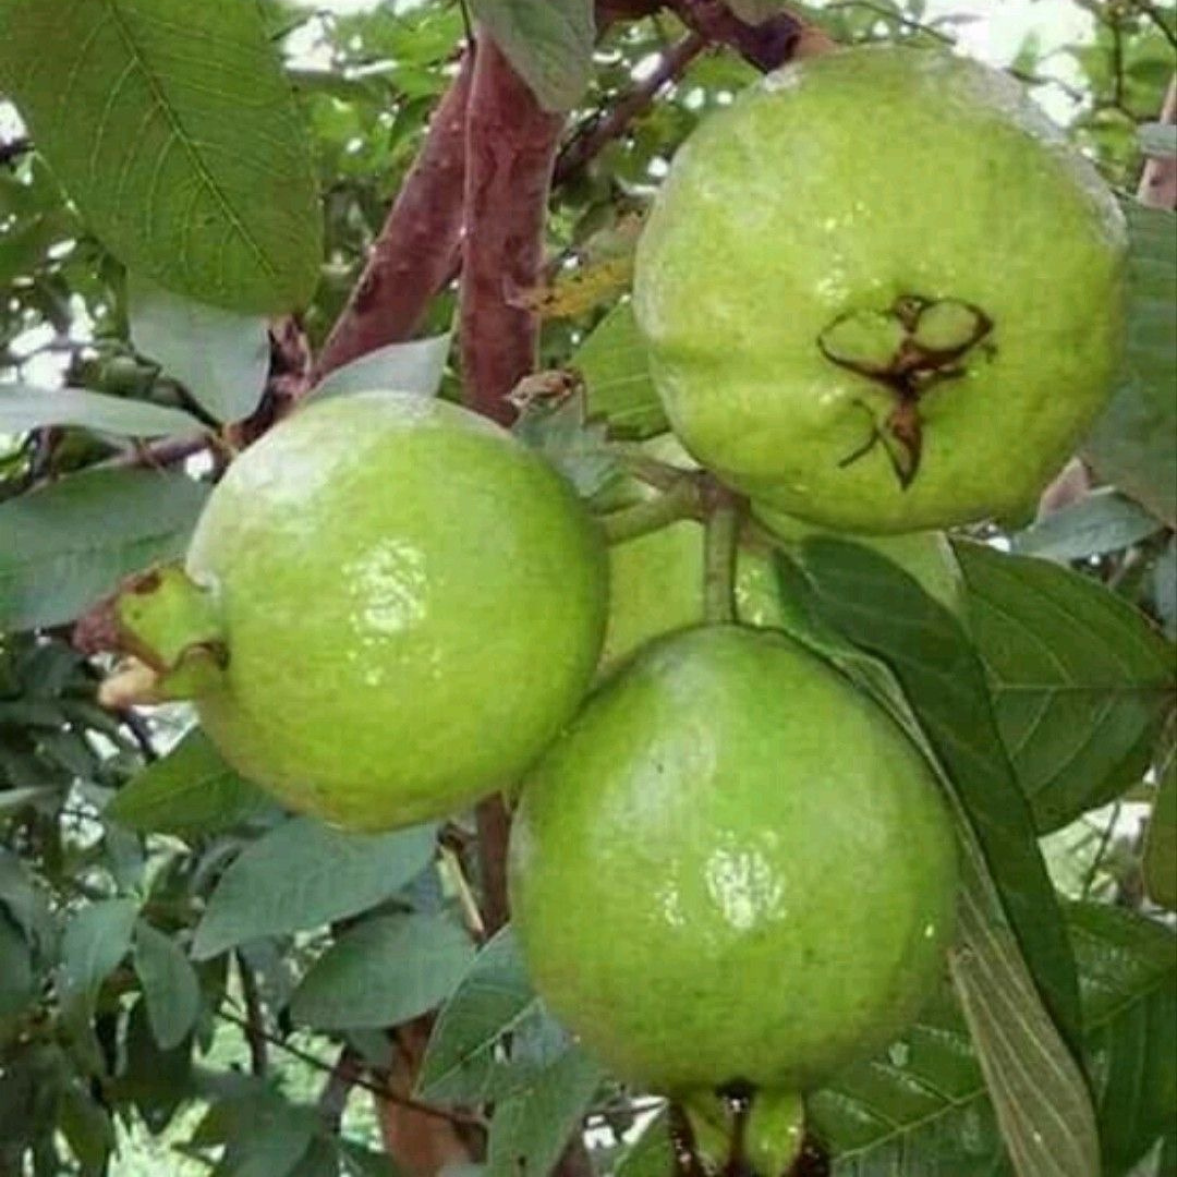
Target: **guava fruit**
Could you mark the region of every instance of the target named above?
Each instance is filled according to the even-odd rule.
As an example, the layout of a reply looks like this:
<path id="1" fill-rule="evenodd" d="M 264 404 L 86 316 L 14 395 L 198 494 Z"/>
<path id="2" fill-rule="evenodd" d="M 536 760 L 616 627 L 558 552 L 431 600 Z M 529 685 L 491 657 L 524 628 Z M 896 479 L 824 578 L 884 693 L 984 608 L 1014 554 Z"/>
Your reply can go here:
<path id="1" fill-rule="evenodd" d="M 595 669 L 605 621 L 607 576 L 603 539 L 569 486 L 546 462 L 492 422 L 445 402 L 404 394 L 375 392 L 326 401 L 298 412 L 238 457 L 211 496 L 190 544 L 185 571 L 207 594 L 226 656 L 223 671 L 200 683 L 195 699 L 203 727 L 231 763 L 293 808 L 354 829 L 380 830 L 443 815 L 509 782 L 531 762 L 578 705 Z"/>
<path id="2" fill-rule="evenodd" d="M 715 625 L 669 635 L 648 645 L 596 692 L 526 776 L 511 836 L 509 879 L 514 925 L 535 987 L 552 1009 L 619 1077 L 689 1102 L 702 1092 L 739 1087 L 778 1093 L 802 1091 L 900 1035 L 940 977 L 953 928 L 957 868 L 953 828 L 934 776 L 917 749 L 877 704 L 819 658 L 781 633 Z"/>
<path id="3" fill-rule="evenodd" d="M 1024 510 L 1068 456 L 1107 398 L 1123 335 L 1124 218 L 1108 188 L 1012 79 L 981 64 L 938 51 L 872 45 L 789 64 L 707 120 L 677 154 L 639 242 L 633 308 L 650 353 L 652 375 L 674 430 L 696 459 L 761 505 L 834 529 L 878 533 L 940 528 Z"/>

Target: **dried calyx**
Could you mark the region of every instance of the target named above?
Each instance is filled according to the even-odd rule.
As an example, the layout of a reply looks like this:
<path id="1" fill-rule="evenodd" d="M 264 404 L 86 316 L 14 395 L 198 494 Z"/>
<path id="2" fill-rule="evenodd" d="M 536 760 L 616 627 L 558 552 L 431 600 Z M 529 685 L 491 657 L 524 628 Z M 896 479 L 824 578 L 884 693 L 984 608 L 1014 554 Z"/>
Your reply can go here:
<path id="1" fill-rule="evenodd" d="M 833 364 L 872 380 L 889 394 L 890 409 L 880 423 L 874 410 L 863 401 L 855 402 L 871 416 L 871 433 L 866 443 L 841 460 L 840 466 L 849 466 L 882 443 L 902 488 L 909 487 L 919 472 L 923 446 L 923 422 L 919 403 L 922 397 L 945 381 L 959 378 L 967 372 L 966 358 L 993 333 L 994 321 L 977 305 L 954 299 L 930 299 L 917 295 L 902 295 L 885 311 L 852 311 L 838 317 L 820 334 L 817 343 L 822 355 Z"/>

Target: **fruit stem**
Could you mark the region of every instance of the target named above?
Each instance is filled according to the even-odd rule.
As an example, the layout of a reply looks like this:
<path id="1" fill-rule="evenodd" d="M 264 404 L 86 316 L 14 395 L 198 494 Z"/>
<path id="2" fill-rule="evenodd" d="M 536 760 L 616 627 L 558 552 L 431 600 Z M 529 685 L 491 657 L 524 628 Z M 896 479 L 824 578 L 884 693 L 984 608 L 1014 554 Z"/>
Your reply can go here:
<path id="1" fill-rule="evenodd" d="M 712 624 L 732 624 L 737 620 L 735 600 L 735 572 L 741 513 L 739 499 L 716 484 L 708 488 L 711 508 L 706 518 L 704 564 L 704 612 L 706 620 Z"/>
<path id="2" fill-rule="evenodd" d="M 660 530 L 673 523 L 698 515 L 700 498 L 696 479 L 692 475 L 680 474 L 672 487 L 650 499 L 606 515 L 601 521 L 609 544 L 616 544 Z"/>

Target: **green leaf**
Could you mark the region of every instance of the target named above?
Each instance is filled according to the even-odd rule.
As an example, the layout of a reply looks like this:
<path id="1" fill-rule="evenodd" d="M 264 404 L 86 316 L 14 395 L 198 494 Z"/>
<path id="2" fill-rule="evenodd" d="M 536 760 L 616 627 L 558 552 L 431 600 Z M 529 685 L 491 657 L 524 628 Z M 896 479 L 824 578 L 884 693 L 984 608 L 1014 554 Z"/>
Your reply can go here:
<path id="1" fill-rule="evenodd" d="M 211 897 L 195 937 L 191 956 L 200 961 L 253 938 L 317 927 L 361 912 L 388 898 L 422 871 L 433 858 L 436 827 L 427 825 L 383 835 L 352 834 L 334 830 L 311 818 L 295 818 L 274 829 L 244 851 L 224 873 Z"/>
<path id="2" fill-rule="evenodd" d="M 481 949 L 437 1018 L 418 1076 L 417 1089 L 423 1099 L 449 1099 L 476 1102 L 482 1092 L 495 1044 L 538 1006 L 512 930 L 508 925 Z"/>
<path id="3" fill-rule="evenodd" d="M 583 1118 L 603 1077 L 600 1067 L 577 1046 L 571 1046 L 549 1065 L 535 1072 L 528 1084 L 496 1105 L 488 1140 L 488 1177 L 517 1177 L 522 1172 L 540 1177 L 551 1172 Z"/>
<path id="4" fill-rule="evenodd" d="M 119 790 L 104 811 L 104 818 L 140 833 L 163 833 L 192 838 L 221 832 L 272 808 L 273 804 L 263 792 L 240 776 L 226 762 L 202 730 L 194 729 L 168 754 L 150 765 Z"/>
<path id="5" fill-rule="evenodd" d="M 596 32 L 592 0 L 546 0 L 541 5 L 529 0 L 471 0 L 474 14 L 490 31 L 495 42 L 519 74 L 531 88 L 542 106 L 553 111 L 571 110 L 578 104 L 592 78 L 592 56 Z"/>
<path id="6" fill-rule="evenodd" d="M 181 294 L 242 312 L 277 313 L 305 306 L 317 283 L 322 246 L 321 219 L 309 145 L 289 86 L 256 4 L 217 0 L 192 6 L 187 0 L 100 0 L 64 6 L 0 0 L 0 88 L 16 104 L 36 143 L 98 236 L 128 265 Z"/>
<path id="7" fill-rule="evenodd" d="M 967 813 L 1031 972 L 1054 1018 L 1072 1044 L 1078 1043 L 1079 1003 L 1073 958 L 1058 903 L 1038 845 L 1029 807 L 1007 759 L 990 704 L 984 669 L 957 617 L 923 591 L 913 578 L 871 549 L 820 537 L 808 544 L 806 569 L 813 578 L 817 605 L 823 618 L 857 645 L 887 662 L 899 681 Z"/>
<path id="8" fill-rule="evenodd" d="M 51 485 L 0 504 L 0 629 L 20 630 L 68 623 L 114 589 L 122 578 L 155 562 L 181 556 L 208 493 L 208 487 L 179 475 L 144 470 L 104 469 L 69 476 Z"/>
<path id="9" fill-rule="evenodd" d="M 643 1130 L 641 1136 L 628 1147 L 617 1162 L 613 1171 L 615 1177 L 665 1177 L 674 1170 L 675 1158 L 670 1138 L 668 1115 L 661 1111 Z"/>
<path id="10" fill-rule="evenodd" d="M 1045 517 L 1014 537 L 1013 550 L 1019 554 L 1066 562 L 1122 550 L 1142 541 L 1160 529 L 1159 521 L 1135 501 L 1109 488 L 1102 488 L 1081 500 Z"/>
<path id="11" fill-rule="evenodd" d="M 160 1048 L 164 1051 L 174 1049 L 183 1041 L 194 1026 L 201 1004 L 199 983 L 193 967 L 174 939 L 140 919 L 135 930 L 134 966 L 141 984 L 152 1031 Z"/>
<path id="12" fill-rule="evenodd" d="M 1093 904 L 1075 904 L 1068 912 L 1070 929 L 1082 967 L 1085 1023 L 1092 1028 L 1087 1036 L 1099 1115 L 1105 1177 L 1128 1172 L 1162 1135 L 1177 1135 L 1177 938 L 1170 929 L 1120 908 Z"/>
<path id="13" fill-rule="evenodd" d="M 1177 755 L 1171 755 L 1161 778 L 1149 820 L 1143 867 L 1147 893 L 1154 903 L 1171 911 L 1177 911 Z"/>
<path id="14" fill-rule="evenodd" d="M 426 396 L 436 396 L 440 388 L 451 346 L 451 336 L 447 334 L 424 339 L 384 346 L 330 372 L 315 388 L 308 399 L 321 399 L 358 392 L 385 390 L 414 393 Z"/>
<path id="15" fill-rule="evenodd" d="M 1005 1152 L 970 1036 L 959 1009 L 947 991 L 930 1002 L 900 1042 L 872 1060 L 854 1065 L 806 1101 L 811 1127 L 834 1154 L 834 1177 L 927 1177 L 988 1177 L 1007 1172 Z M 1136 1064 L 1135 1079 L 1123 1088 L 1130 1100 L 1147 1090 L 1150 1108 L 1169 1098 L 1166 1078 L 1176 1063 L 1149 1050 L 1139 1034 L 1139 1022 L 1156 1019 L 1161 1004 L 1173 1011 L 1177 971 L 1172 934 L 1148 919 L 1117 909 L 1077 903 L 1067 908 L 1068 929 L 1074 940 L 1082 983 L 1085 1039 L 1092 1071 L 1100 1076 L 1100 1133 L 1105 1141 L 1117 1131 L 1108 1118 L 1119 1113 L 1106 1099 L 1107 1051 L 1118 1047 L 1122 1064 Z M 1143 1155 L 1156 1143 L 1155 1125 L 1141 1121 L 1127 1152 Z M 1105 1165 L 1103 1177 L 1119 1177 L 1126 1169 Z"/>
<path id="16" fill-rule="evenodd" d="M 987 671 L 997 725 L 1041 833 L 1060 828 L 1088 810 L 1110 801 L 1139 780 L 1149 763 L 1155 736 L 1173 697 L 1172 651 L 1134 607 L 1090 578 L 1042 560 L 1005 555 L 985 546 L 963 542 L 954 545 L 967 589 L 972 634 Z"/>
<path id="17" fill-rule="evenodd" d="M 1086 454 L 1098 472 L 1171 526 L 1177 526 L 1177 447 L 1172 443 L 1177 431 L 1177 401 L 1172 392 L 1177 383 L 1177 351 L 1172 344 L 1172 322 L 1177 309 L 1177 217 L 1172 212 L 1127 205 L 1131 237 L 1127 358 L 1119 389 L 1087 441 Z"/>
<path id="18" fill-rule="evenodd" d="M 0 846 L 0 912 L 6 912 L 34 948 L 39 957 L 50 955 L 56 934 L 56 928 L 46 900 L 30 872 L 16 855 Z"/>
<path id="19" fill-rule="evenodd" d="M 192 1043 L 186 1040 L 173 1050 L 161 1050 L 151 1027 L 147 1001 L 143 998 L 134 1005 L 128 1018 L 124 1049 L 124 1059 L 112 1092 L 120 1104 L 132 1103 L 152 1132 L 161 1132 L 171 1121 L 180 1107 L 197 1095 L 192 1059 Z"/>
<path id="20" fill-rule="evenodd" d="M 138 352 L 159 364 L 164 374 L 179 382 L 211 416 L 226 424 L 248 417 L 256 408 L 265 388 L 270 365 L 270 341 L 266 317 L 225 310 L 178 295 L 133 274 L 128 277 L 128 312 L 132 339 Z"/>
<path id="21" fill-rule="evenodd" d="M 1085 1077 L 1053 1027 L 1021 958 L 1016 940 L 1008 929 L 993 921 L 982 894 L 984 883 L 967 879 L 960 902 L 960 947 L 951 955 L 952 975 L 1014 1168 L 1019 1177 L 1100 1177 L 1099 1137 Z"/>
<path id="22" fill-rule="evenodd" d="M 115 1129 L 108 1111 L 99 1105 L 90 1091 L 78 1080 L 64 1085 L 59 1112 L 60 1128 L 74 1155 L 80 1163 L 82 1177 L 106 1177 L 108 1160 L 116 1145 Z"/>
<path id="23" fill-rule="evenodd" d="M 137 905 L 131 899 L 112 899 L 99 901 L 83 907 L 69 918 L 62 937 L 59 982 L 63 1004 L 91 1012 L 101 985 L 127 954 L 131 946 L 131 938 L 137 915 Z"/>
<path id="24" fill-rule="evenodd" d="M 17 434 L 45 426 L 71 426 L 84 428 L 97 432 L 135 437 L 152 437 L 170 434 L 194 434 L 202 429 L 200 423 L 183 411 L 146 402 L 117 397 L 74 388 L 46 389 L 18 383 L 0 385 L 0 433 Z"/>
<path id="25" fill-rule="evenodd" d="M 12 919 L 0 909 L 0 1028 L 7 1019 L 23 1011 L 36 995 L 36 979 L 33 963 L 31 946 L 25 936 Z"/>
<path id="26" fill-rule="evenodd" d="M 451 993 L 469 965 L 474 952 L 465 932 L 445 917 L 413 914 L 375 918 L 361 923 L 338 940 L 311 968 L 291 1000 L 291 1013 L 297 1022 L 323 1029 L 341 1029 L 402 1024 L 438 1006 Z"/>
<path id="27" fill-rule="evenodd" d="M 613 435 L 626 438 L 642 439 L 657 435 L 670 428 L 649 374 L 646 347 L 638 329 L 631 303 L 627 299 L 615 307 L 592 332 L 570 361 L 586 382 L 588 416 L 606 420 Z"/>

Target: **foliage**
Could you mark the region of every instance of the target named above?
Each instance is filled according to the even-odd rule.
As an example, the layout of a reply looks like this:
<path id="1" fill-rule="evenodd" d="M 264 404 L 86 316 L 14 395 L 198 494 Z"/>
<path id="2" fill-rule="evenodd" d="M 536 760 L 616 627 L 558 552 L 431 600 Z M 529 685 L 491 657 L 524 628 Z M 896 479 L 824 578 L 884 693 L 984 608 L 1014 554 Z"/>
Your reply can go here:
<path id="1" fill-rule="evenodd" d="M 448 0 L 333 17 L 266 0 L 260 25 L 227 2 L 199 5 L 209 53 L 190 50 L 192 5 L 131 0 L 75 8 L 133 13 L 140 41 L 39 16 L 56 7 L 0 0 L 0 92 L 18 104 L 33 142 L 0 140 L 0 1024 L 0 1173 L 104 1173 L 116 1142 L 162 1132 L 200 1171 L 273 1177 L 393 1173 L 359 1107 L 371 1093 L 385 1118 L 411 1105 L 464 1139 L 494 1173 L 547 1172 L 584 1126 L 600 1172 L 665 1174 L 671 1157 L 661 1105 L 601 1074 L 532 993 L 508 929 L 485 938 L 478 907 L 486 892 L 471 818 L 379 837 L 350 837 L 285 813 L 226 765 L 183 707 L 110 712 L 95 701 L 104 664 L 71 648 L 70 626 L 126 575 L 180 553 L 208 491 L 235 451 L 267 427 L 297 363 L 269 315 L 293 309 L 313 351 L 341 311 L 454 71 L 464 12 Z M 1089 1173 L 1046 1128 L 1051 1169 L 1023 1159 L 1051 1115 L 1068 1108 L 1068 1135 L 1096 1128 L 1107 1177 L 1177 1172 L 1177 941 L 1161 909 L 1173 909 L 1177 860 L 1172 638 L 1177 626 L 1177 545 L 1173 533 L 1172 213 L 1133 209 L 1131 352 L 1118 397 L 1089 444 L 1103 486 L 1023 527 L 974 529 L 956 539 L 969 617 L 954 619 L 882 559 L 832 544 L 802 571 L 782 559 L 778 572 L 799 603 L 797 633 L 878 694 L 936 760 L 966 825 L 977 927 L 956 977 L 898 1044 L 811 1096 L 809 1118 L 839 1177 L 895 1174 L 1032 1172 Z M 635 223 L 682 138 L 756 74 L 732 51 L 695 55 L 679 80 L 554 188 L 545 233 L 553 273 L 577 278 L 592 297 L 553 303 L 541 335 L 542 366 L 578 372 L 584 397 L 524 414 L 522 432 L 601 502 L 619 477 L 609 441 L 642 439 L 665 429 L 620 283 Z M 1036 91 L 1068 106 L 1068 132 L 1130 201 L 1144 155 L 1172 150 L 1156 121 L 1173 66 L 1173 12 L 1132 0 L 1074 0 L 1091 14 L 1092 38 L 1046 58 L 1029 39 L 1011 68 Z M 592 50 L 586 3 L 473 3 L 547 106 L 570 111 L 570 140 L 590 131 L 685 32 L 671 14 L 613 23 Z M 387 382 L 454 395 L 451 286 L 431 300 L 416 343 L 372 355 L 330 376 L 320 396 Z M 924 46 L 951 39 L 960 22 L 926 19 L 922 0 L 794 5 L 841 42 L 886 38 Z M 76 71 L 84 118 L 55 118 L 62 64 L 92 35 L 99 47 Z M 778 0 L 739 0 L 731 6 L 751 21 L 780 11 Z M 413 1074 L 401 1064 L 414 1035 L 429 1044 Z M 322 194 L 322 249 L 309 170 Z M 1010 1089 L 1019 1061 L 1032 1082 Z"/>

